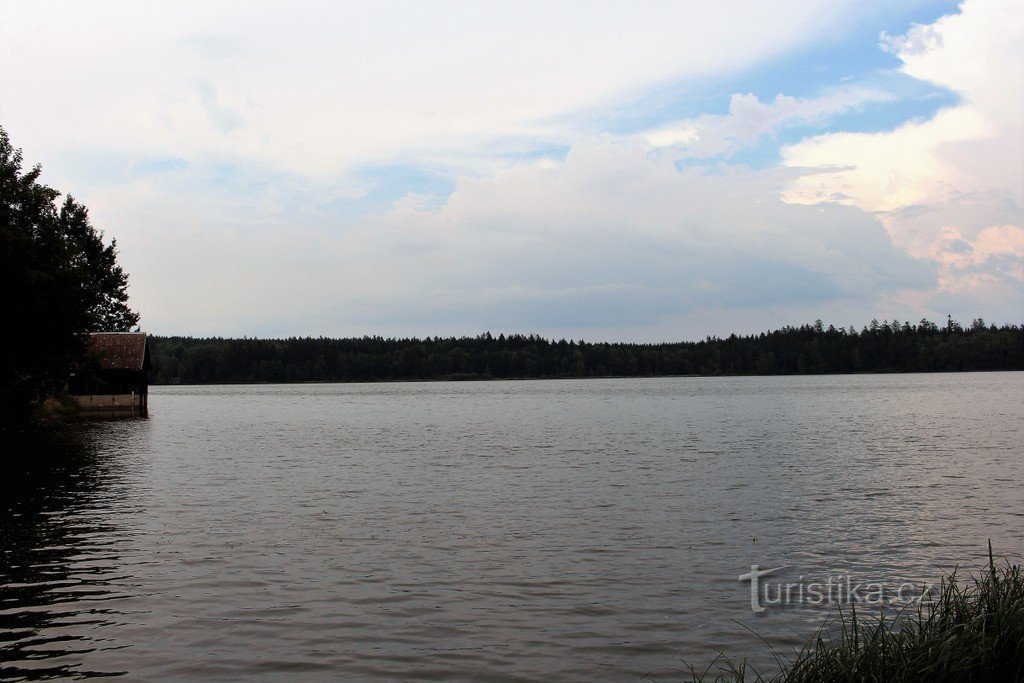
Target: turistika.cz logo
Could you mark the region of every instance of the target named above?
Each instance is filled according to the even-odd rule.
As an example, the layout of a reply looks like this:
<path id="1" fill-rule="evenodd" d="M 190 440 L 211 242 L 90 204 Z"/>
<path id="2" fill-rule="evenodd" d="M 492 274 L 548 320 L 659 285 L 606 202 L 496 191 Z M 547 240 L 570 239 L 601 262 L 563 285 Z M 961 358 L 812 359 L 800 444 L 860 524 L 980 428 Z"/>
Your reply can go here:
<path id="1" fill-rule="evenodd" d="M 750 606 L 753 613 L 762 613 L 772 606 L 815 606 L 832 604 L 889 605 L 918 604 L 936 590 L 936 585 L 926 582 L 909 582 L 893 585 L 880 582 L 868 582 L 856 581 L 848 574 L 827 577 L 826 581 L 808 581 L 802 576 L 795 582 L 772 582 L 764 578 L 788 567 L 782 566 L 761 570 L 758 564 L 752 564 L 749 573 L 738 576 L 738 581 L 750 581 Z"/>

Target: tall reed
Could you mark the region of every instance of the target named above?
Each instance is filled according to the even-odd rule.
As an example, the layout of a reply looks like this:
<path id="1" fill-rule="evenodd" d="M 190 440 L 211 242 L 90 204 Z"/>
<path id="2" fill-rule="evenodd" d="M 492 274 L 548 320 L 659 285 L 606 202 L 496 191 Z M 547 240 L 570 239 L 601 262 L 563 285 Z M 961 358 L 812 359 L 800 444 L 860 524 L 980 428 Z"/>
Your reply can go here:
<path id="1" fill-rule="evenodd" d="M 962 579 L 955 571 L 942 580 L 938 594 L 894 615 L 883 610 L 869 616 L 855 608 L 840 610 L 835 620 L 828 623 L 791 659 L 775 652 L 778 673 L 767 674 L 743 662 L 736 663 L 723 655 L 701 670 L 690 665 L 685 679 L 703 683 L 731 681 L 783 682 L 787 683 L 883 681 L 890 682 L 926 681 L 933 683 L 948 681 L 1024 681 L 1024 573 L 1021 566 L 995 562 L 990 542 L 988 564 L 980 574 Z"/>

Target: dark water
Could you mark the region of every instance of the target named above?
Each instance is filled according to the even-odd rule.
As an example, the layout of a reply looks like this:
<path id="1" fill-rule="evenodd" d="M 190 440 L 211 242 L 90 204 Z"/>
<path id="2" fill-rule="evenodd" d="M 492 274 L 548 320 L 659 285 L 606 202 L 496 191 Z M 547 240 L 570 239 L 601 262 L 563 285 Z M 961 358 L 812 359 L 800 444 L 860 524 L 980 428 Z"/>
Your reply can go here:
<path id="1" fill-rule="evenodd" d="M 759 616 L 751 613 L 749 584 L 737 580 L 753 564 L 785 567 L 779 578 L 820 577 L 839 573 L 886 583 L 932 579 L 953 566 L 980 567 L 989 537 L 998 552 L 1019 556 L 1024 549 L 1024 373 L 977 374 L 157 388 L 151 397 L 151 418 L 82 426 L 79 446 L 54 461 L 39 457 L 26 473 L 5 473 L 0 561 L 0 679 L 122 674 L 141 679 L 336 678 L 511 679 L 679 680 L 683 661 L 708 662 L 720 651 L 767 661 L 767 648 L 748 627 L 784 651 L 801 644 L 831 610 L 821 605 L 772 606 Z"/>

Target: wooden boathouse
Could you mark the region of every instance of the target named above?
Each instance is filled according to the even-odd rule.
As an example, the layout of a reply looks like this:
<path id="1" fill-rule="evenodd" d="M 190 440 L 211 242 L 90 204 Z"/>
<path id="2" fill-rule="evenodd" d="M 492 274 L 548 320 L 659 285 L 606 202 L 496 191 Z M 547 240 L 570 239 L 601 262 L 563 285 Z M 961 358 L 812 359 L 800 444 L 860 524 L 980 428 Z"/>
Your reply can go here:
<path id="1" fill-rule="evenodd" d="M 146 416 L 148 412 L 148 374 L 150 367 L 150 358 L 146 334 L 141 332 L 122 332 L 118 333 L 91 333 L 88 342 L 88 362 L 74 371 L 69 381 L 69 393 L 74 397 L 80 411 L 84 413 L 135 416 Z"/>

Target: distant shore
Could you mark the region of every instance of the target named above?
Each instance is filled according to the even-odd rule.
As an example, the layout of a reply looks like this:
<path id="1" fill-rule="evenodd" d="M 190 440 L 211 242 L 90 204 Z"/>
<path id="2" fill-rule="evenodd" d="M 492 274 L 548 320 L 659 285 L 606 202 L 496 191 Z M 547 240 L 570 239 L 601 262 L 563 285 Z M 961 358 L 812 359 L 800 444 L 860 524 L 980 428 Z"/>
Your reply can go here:
<path id="1" fill-rule="evenodd" d="M 376 337 L 346 338 L 236 339 L 150 336 L 152 385 L 412 381 L 474 381 L 500 379 L 561 379 L 578 378 L 814 375 L 1024 370 L 1024 326 L 987 326 L 978 318 L 967 328 L 951 320 L 943 328 L 924 320 L 917 324 L 873 321 L 862 329 L 826 327 L 821 322 L 748 336 L 710 337 L 700 341 L 647 344 L 550 340 L 534 335 L 481 334 L 475 337 L 391 338 Z"/>
<path id="2" fill-rule="evenodd" d="M 570 380 L 649 379 L 693 379 L 806 376 L 812 377 L 867 376 L 875 375 L 924 374 L 940 375 L 944 374 L 1004 372 L 1019 372 L 1023 370 L 956 370 L 917 371 L 881 370 L 875 371 L 774 374 L 741 373 L 705 375 L 697 374 L 675 375 L 616 375 L 590 376 L 490 377 L 483 376 L 459 377 L 338 380 L 263 381 L 259 380 L 206 382 L 176 382 L 152 383 L 153 387 L 230 386 L 301 385 L 366 384 L 463 382 L 534 382 Z"/>

